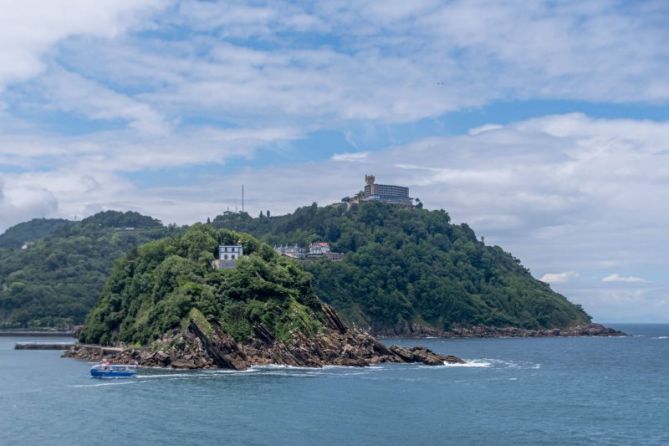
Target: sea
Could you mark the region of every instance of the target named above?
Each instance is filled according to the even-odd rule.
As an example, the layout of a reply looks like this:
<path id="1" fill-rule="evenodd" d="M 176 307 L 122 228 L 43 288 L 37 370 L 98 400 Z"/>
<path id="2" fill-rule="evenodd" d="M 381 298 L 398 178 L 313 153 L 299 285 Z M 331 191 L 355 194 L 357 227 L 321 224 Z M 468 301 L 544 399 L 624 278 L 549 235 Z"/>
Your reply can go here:
<path id="1" fill-rule="evenodd" d="M 359 445 L 669 445 L 669 325 L 610 325 L 629 334 L 625 337 L 497 339 L 384 339 L 387 344 L 423 345 L 439 353 L 457 355 L 467 360 L 467 365 L 384 365 L 365 368 L 331 367 L 320 369 L 280 367 L 255 367 L 246 371 L 175 371 L 160 369 L 140 369 L 137 379 L 97 380 L 89 377 L 90 363 L 60 357 L 61 351 L 13 351 L 14 343 L 41 339 L 0 338 L 0 445 Z"/>

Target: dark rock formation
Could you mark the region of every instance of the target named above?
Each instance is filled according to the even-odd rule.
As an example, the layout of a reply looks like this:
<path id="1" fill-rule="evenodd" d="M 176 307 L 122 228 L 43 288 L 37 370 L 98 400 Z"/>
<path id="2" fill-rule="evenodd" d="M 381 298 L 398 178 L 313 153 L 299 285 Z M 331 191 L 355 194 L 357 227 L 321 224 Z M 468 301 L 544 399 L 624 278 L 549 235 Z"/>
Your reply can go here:
<path id="1" fill-rule="evenodd" d="M 395 346 L 389 348 L 362 330 L 348 328 L 330 306 L 323 304 L 326 327 L 319 333 L 308 337 L 301 333 L 294 334 L 291 342 L 281 342 L 274 339 L 268 329 L 261 324 L 254 325 L 254 337 L 243 343 L 236 342 L 216 321 L 209 321 L 206 326 L 192 321 L 186 332 L 174 331 L 146 348 L 140 349 L 126 348 L 104 351 L 98 346 L 74 345 L 64 356 L 78 359 L 99 360 L 103 355 L 115 363 L 136 363 L 143 366 L 170 367 L 184 369 L 211 368 L 215 367 L 242 370 L 254 365 L 264 365 L 273 364 L 294 366 L 321 367 L 325 365 L 360 366 L 382 363 L 421 363 L 429 365 L 442 365 L 446 363 L 465 363 L 459 357 L 439 355 L 423 347 L 406 348 Z"/>
<path id="2" fill-rule="evenodd" d="M 623 332 L 594 323 L 569 327 L 548 329 L 527 329 L 516 327 L 495 327 L 482 325 L 472 326 L 455 326 L 448 330 L 438 330 L 418 324 L 410 324 L 397 330 L 369 331 L 377 336 L 392 337 L 408 337 L 412 338 L 429 337 L 458 338 L 495 338 L 518 337 L 559 337 L 582 336 L 626 336 Z"/>

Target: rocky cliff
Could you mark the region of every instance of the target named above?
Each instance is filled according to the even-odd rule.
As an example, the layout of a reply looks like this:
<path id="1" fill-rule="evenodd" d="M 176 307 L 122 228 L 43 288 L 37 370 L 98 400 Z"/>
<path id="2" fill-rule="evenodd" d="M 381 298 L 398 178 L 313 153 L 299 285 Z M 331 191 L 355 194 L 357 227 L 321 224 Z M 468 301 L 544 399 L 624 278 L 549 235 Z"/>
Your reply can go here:
<path id="1" fill-rule="evenodd" d="M 334 309 L 320 301 L 314 291 L 310 276 L 299 264 L 277 255 L 272 248 L 248 235 L 197 224 L 178 236 L 146 244 L 117 263 L 96 305 L 79 334 L 80 344 L 67 353 L 69 357 L 98 360 L 102 354 L 119 363 L 136 363 L 146 366 L 167 366 L 179 368 L 216 368 L 243 369 L 253 365 L 274 364 L 317 367 L 325 365 L 363 366 L 383 362 L 418 362 L 434 365 L 462 361 L 458 358 L 438 355 L 424 348 L 387 347 L 362 330 L 347 327 Z M 218 245 L 242 244 L 245 255 L 237 260 L 235 268 L 218 270 L 211 267 Z"/>
<path id="2" fill-rule="evenodd" d="M 215 321 L 205 321 L 193 317 L 186 330 L 174 330 L 147 347 L 137 348 L 105 349 L 99 346 L 77 344 L 65 353 L 66 357 L 90 360 L 98 360 L 105 357 L 115 363 L 136 364 L 149 367 L 169 367 L 182 369 L 221 368 L 240 370 L 256 365 L 267 365 L 271 364 L 292 366 L 317 367 L 328 365 L 353 366 L 367 366 L 380 363 L 422 363 L 428 365 L 443 365 L 447 363 L 465 363 L 462 359 L 450 355 L 442 356 L 422 347 L 406 348 L 395 346 L 388 347 L 363 331 L 348 328 L 330 306 L 324 304 L 322 308 L 326 317 L 324 329 L 317 335 L 309 337 L 299 332 L 288 342 L 276 340 L 268 328 L 261 323 L 254 326 L 254 335 L 243 342 L 238 342 Z"/>

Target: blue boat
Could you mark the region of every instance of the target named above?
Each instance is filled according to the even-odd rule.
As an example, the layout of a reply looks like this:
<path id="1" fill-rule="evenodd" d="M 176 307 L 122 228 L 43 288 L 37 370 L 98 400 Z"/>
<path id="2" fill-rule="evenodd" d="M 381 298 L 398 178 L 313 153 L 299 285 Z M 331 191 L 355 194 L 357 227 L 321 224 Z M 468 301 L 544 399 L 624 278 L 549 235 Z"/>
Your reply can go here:
<path id="1" fill-rule="evenodd" d="M 123 365 L 113 365 L 108 362 L 104 361 L 102 363 L 94 365 L 90 370 L 91 376 L 95 378 L 128 378 L 136 376 L 136 371 L 133 366 Z"/>

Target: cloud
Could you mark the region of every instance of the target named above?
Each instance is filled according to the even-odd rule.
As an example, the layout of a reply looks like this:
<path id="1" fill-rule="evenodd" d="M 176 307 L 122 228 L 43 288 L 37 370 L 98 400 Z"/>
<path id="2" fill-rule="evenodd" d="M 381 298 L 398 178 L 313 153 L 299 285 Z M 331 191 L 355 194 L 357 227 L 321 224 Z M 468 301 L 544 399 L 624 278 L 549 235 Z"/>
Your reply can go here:
<path id="1" fill-rule="evenodd" d="M 635 283 L 639 283 L 646 282 L 646 280 L 642 278 L 634 276 L 622 276 L 616 273 L 608 275 L 602 278 L 602 282 L 616 282 Z"/>
<path id="2" fill-rule="evenodd" d="M 485 125 L 473 128 L 468 131 L 468 134 L 473 135 L 475 135 L 491 131 L 497 130 L 503 128 L 501 125 L 495 124 L 487 124 Z"/>
<path id="3" fill-rule="evenodd" d="M 603 287 L 596 283 L 591 283 L 587 286 L 574 288 L 568 288 L 568 283 L 563 291 L 571 300 L 581 303 L 587 311 L 595 316 L 595 321 L 604 323 L 619 322 L 631 323 L 636 322 L 647 322 L 666 323 L 666 316 L 669 311 L 669 287 L 665 286 L 657 287 L 650 287 L 646 285 L 627 289 Z"/>
<path id="4" fill-rule="evenodd" d="M 20 2 L 1 0 L 0 7 L 3 13 L 0 17 L 0 91 L 9 83 L 28 79 L 38 74 L 45 66 L 43 56 L 51 46 L 63 39 L 73 36 L 97 36 L 107 38 L 115 37 L 136 23 L 141 14 L 159 6 L 162 2 L 155 0 L 102 0 L 94 2 L 83 0 L 71 0 L 65 3 L 34 0 L 24 0 Z"/>
<path id="5" fill-rule="evenodd" d="M 20 222 L 39 217 L 48 217 L 56 214 L 58 207 L 58 203 L 57 199 L 53 193 L 46 189 L 38 186 L 30 185 L 15 185 L 9 186 L 0 179 L 0 231 Z"/>
<path id="6" fill-rule="evenodd" d="M 369 152 L 350 152 L 346 153 L 338 153 L 333 155 L 332 158 L 333 161 L 344 162 L 362 162 L 366 160 L 369 156 Z"/>
<path id="7" fill-rule="evenodd" d="M 566 271 L 568 272 L 552 273 L 547 273 L 542 276 L 540 280 L 547 283 L 564 283 L 568 281 L 579 277 L 579 273 L 572 271 Z"/>
<path id="8" fill-rule="evenodd" d="M 70 73 L 49 84 L 47 79 L 33 80 L 53 90 L 48 106 L 73 109 L 94 119 L 120 118 L 149 129 L 196 115 L 218 118 L 237 126 L 265 124 L 275 126 L 300 124 L 306 127 L 340 127 L 357 120 L 388 124 L 413 122 L 502 100 L 545 99 L 662 104 L 669 100 L 669 81 L 659 74 L 669 69 L 668 29 L 663 25 L 669 16 L 669 9 L 660 3 L 621 9 L 613 1 L 584 6 L 571 2 L 534 2 L 532 7 L 515 3 L 421 1 L 410 4 L 361 1 L 311 5 L 280 1 L 264 4 L 183 1 L 168 9 L 161 0 L 96 2 L 72 1 L 66 16 L 48 2 L 39 2 L 40 15 L 31 13 L 37 8 L 35 0 L 11 7 L 0 29 L 0 42 L 6 42 L 0 61 L 0 86 L 29 83 L 40 73 Z M 31 90 L 17 89 L 9 102 L 22 103 Z M 482 127 L 471 131 L 489 133 L 495 127 Z M 104 92 L 99 100 L 90 90 Z"/>
<path id="9" fill-rule="evenodd" d="M 73 112 L 94 120 L 106 120 L 110 121 L 121 119 L 129 122 L 129 126 L 136 129 L 142 133 L 155 135 L 168 132 L 169 128 L 162 115 L 150 105 L 114 91 L 75 73 L 69 72 L 62 69 L 55 68 L 50 70 L 40 78 L 40 84 L 45 100 L 44 107 L 48 109 L 57 109 L 64 112 Z"/>

